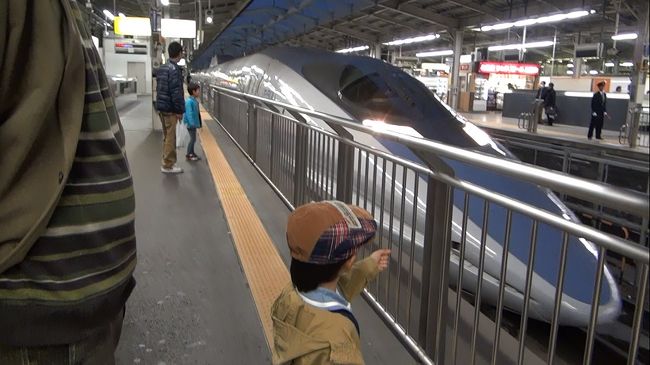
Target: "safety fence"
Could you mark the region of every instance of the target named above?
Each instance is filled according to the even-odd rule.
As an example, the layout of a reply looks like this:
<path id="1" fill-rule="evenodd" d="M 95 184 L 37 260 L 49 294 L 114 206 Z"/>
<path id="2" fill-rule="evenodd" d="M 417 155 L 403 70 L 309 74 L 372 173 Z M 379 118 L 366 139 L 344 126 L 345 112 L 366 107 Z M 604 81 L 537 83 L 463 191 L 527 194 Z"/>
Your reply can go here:
<path id="1" fill-rule="evenodd" d="M 367 127 L 358 122 L 207 84 L 207 79 L 203 81 L 203 103 L 285 203 L 292 208 L 310 201 L 335 199 L 356 204 L 370 211 L 378 222 L 379 232 L 375 240 L 360 254 L 365 256 L 378 247 L 391 248 L 391 266 L 363 293 L 369 304 L 419 362 L 442 364 L 554 363 L 558 360 L 590 364 L 595 352 L 632 364 L 647 355 L 642 326 L 646 312 L 649 255 L 646 248 L 579 223 L 570 218 L 570 213 L 548 210 L 496 192 L 456 175 L 456 167 L 480 169 L 504 176 L 541 194 L 553 195 L 546 188 L 649 218 L 647 196 L 494 156 L 458 148 L 437 142 Z M 604 259 L 608 250 L 627 258 L 629 264 L 639 267 L 634 309 L 625 316 L 620 314 L 620 294 L 611 278 Z M 417 158 L 404 159 L 368 143 L 377 138 L 408 148 Z M 602 345 L 607 339 L 603 329 L 613 323 L 618 327 L 617 349 Z M 572 340 L 567 341 L 566 327 Z"/>

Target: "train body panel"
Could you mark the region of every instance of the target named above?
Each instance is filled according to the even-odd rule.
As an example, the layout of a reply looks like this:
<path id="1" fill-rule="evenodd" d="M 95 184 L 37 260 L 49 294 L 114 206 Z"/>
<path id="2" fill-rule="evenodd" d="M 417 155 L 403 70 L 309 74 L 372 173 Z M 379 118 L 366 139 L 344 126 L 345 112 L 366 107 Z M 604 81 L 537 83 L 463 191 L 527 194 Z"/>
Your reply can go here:
<path id="1" fill-rule="evenodd" d="M 395 67 L 371 58 L 336 54 L 319 50 L 281 47 L 268 50 L 205 70 L 196 77 L 210 83 L 320 112 L 361 121 L 375 121 L 405 128 L 426 138 L 504 158 L 514 159 L 512 154 L 475 126 L 439 100 L 418 81 Z M 581 238 L 570 237 L 560 323 L 580 326 L 588 323 L 593 293 L 593 284 L 596 272 L 597 252 L 591 243 Z M 553 313 L 556 283 L 563 235 L 558 229 L 540 223 L 538 229 L 529 316 L 549 322 Z M 455 161 L 442 158 L 457 177 L 496 192 L 563 216 L 568 220 L 578 221 L 553 193 L 529 183 Z M 509 309 L 518 313 L 522 309 L 531 238 L 532 219 L 514 213 L 509 249 L 504 304 Z M 484 273 L 481 292 L 483 302 L 493 304 L 497 302 L 507 212 L 502 207 L 491 205 L 485 247 Z M 463 290 L 476 292 L 477 270 L 480 260 L 483 211 L 483 200 L 471 198 L 470 204 L 463 275 Z M 350 129 L 348 133 L 355 141 L 417 163 L 424 164 L 420 157 L 405 146 Z M 618 289 L 606 266 L 600 301 L 599 322 L 613 321 L 621 310 Z M 454 191 L 452 239 L 457 242 L 461 241 L 464 192 Z M 392 192 L 398 202 L 402 197 L 402 171 L 398 169 L 393 177 L 391 171 L 382 171 L 385 177 L 362 176 L 364 185 L 377 187 L 384 178 L 398 183 Z M 413 199 L 416 193 L 407 189 L 405 198 L 411 205 L 405 212 L 415 212 L 423 222 L 426 205 L 424 201 Z M 418 227 L 415 242 L 410 242 L 410 234 L 404 233 L 403 241 L 421 255 L 423 244 L 422 227 Z M 450 263 L 450 284 L 456 285 L 459 262 L 458 252 L 453 252 Z M 305 122 L 331 132 L 331 125 L 304 115 L 291 115 Z M 426 196 L 427 184 L 422 179 L 416 196 Z M 361 166 L 361 161 L 355 160 L 354 167 Z M 356 159 L 365 159 L 360 153 Z"/>

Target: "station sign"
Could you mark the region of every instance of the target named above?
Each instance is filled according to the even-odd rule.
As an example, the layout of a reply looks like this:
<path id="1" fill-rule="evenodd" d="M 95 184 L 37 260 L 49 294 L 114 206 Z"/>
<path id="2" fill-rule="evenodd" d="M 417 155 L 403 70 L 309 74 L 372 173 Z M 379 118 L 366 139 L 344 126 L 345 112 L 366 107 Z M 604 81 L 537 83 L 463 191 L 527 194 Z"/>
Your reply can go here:
<path id="1" fill-rule="evenodd" d="M 478 73 L 487 74 L 493 74 L 491 73 L 502 74 L 528 75 L 535 76 L 540 74 L 540 68 L 539 64 L 529 63 L 503 62 L 499 62 L 483 61 L 479 63 Z"/>

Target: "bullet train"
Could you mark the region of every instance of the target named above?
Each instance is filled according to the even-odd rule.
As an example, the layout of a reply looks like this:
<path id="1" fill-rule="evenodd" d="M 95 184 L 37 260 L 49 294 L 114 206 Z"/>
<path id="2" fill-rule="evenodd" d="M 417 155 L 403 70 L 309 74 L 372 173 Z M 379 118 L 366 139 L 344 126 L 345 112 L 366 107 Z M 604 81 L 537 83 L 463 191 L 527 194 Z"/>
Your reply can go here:
<path id="1" fill-rule="evenodd" d="M 287 47 L 273 47 L 255 54 L 214 66 L 193 75 L 203 85 L 216 85 L 309 109 L 356 120 L 367 125 L 393 126 L 395 131 L 412 134 L 451 145 L 509 159 L 516 159 L 509 151 L 440 100 L 419 81 L 397 68 L 380 60 L 307 48 Z M 597 248 L 590 242 L 582 238 L 570 237 L 559 321 L 561 325 L 586 326 L 589 320 L 597 266 Z M 558 229 L 541 223 L 538 227 L 533 279 L 530 294 L 529 317 L 548 322 L 552 319 L 563 235 Z M 457 177 L 564 217 L 568 220 L 579 222 L 573 213 L 549 190 L 508 176 L 448 159 L 442 158 Z M 523 307 L 532 225 L 532 219 L 513 213 L 504 296 L 504 308 L 520 314 Z M 493 305 L 497 303 L 506 221 L 506 209 L 490 204 L 481 293 L 481 302 Z M 462 289 L 474 293 L 477 285 L 483 220 L 483 199 L 471 198 L 469 204 Z M 620 313 L 621 303 L 618 288 L 609 269 L 605 266 L 598 315 L 598 324 L 614 321 Z M 353 130 L 348 130 L 356 141 L 400 157 L 423 164 L 416 153 L 403 145 Z M 461 242 L 464 199 L 464 193 L 455 188 L 452 220 L 452 241 Z M 460 262 L 457 243 L 450 258 L 450 284 L 456 285 Z M 407 204 L 417 204 L 417 214 L 424 214 L 425 202 L 407 198 Z M 324 122 L 304 116 L 304 122 L 319 124 L 324 130 L 331 130 Z M 421 249 L 423 242 L 423 229 L 418 228 L 415 243 Z M 419 185 L 419 196 L 426 195 L 426 183 L 423 179 Z M 400 172 L 388 178 L 398 181 L 403 177 Z M 401 191 L 396 189 L 396 202 Z"/>

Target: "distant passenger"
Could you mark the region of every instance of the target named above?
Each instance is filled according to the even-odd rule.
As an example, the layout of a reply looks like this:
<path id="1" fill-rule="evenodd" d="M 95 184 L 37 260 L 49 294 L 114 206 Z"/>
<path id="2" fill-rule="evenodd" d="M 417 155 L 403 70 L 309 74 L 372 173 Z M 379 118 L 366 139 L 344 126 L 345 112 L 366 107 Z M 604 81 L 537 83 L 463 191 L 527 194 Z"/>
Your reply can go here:
<path id="1" fill-rule="evenodd" d="M 124 151 L 125 137 L 105 73 L 77 1 L 59 0 L 2 0 L 0 4 L 0 62 L 2 69 L 0 73 L 0 225 L 0 365 L 39 364 L 47 365 L 82 364 L 115 364 L 114 352 L 119 340 L 126 302 L 134 287 L 133 271 L 136 264 L 133 183 Z"/>
<path id="2" fill-rule="evenodd" d="M 593 94 L 591 102 L 591 112 L 592 110 L 591 120 L 588 131 L 588 139 L 591 140 L 592 139 L 594 128 L 596 132 L 596 139 L 601 140 L 603 139 L 601 135 L 602 128 L 604 123 L 604 117 L 608 116 L 607 111 L 607 97 L 604 88 L 606 84 L 605 81 L 600 81 L 597 85 L 599 90 Z"/>
<path id="3" fill-rule="evenodd" d="M 515 86 L 511 83 L 508 83 L 507 85 L 507 89 L 511 91 L 512 91 L 516 90 Z"/>
<path id="4" fill-rule="evenodd" d="M 544 97 L 544 104 L 545 112 L 547 116 L 547 125 L 552 126 L 555 120 L 557 115 L 556 98 L 556 92 L 554 89 L 554 84 L 550 82 Z"/>
<path id="5" fill-rule="evenodd" d="M 357 249 L 374 239 L 377 227 L 377 223 L 368 212 L 361 208 L 336 201 L 305 204 L 297 208 L 289 217 L 287 227 L 287 240 L 292 259 L 290 269 L 292 284 L 287 287 L 276 300 L 272 308 L 275 354 L 274 363 L 299 365 L 316 364 L 363 364 L 359 326 L 350 306 L 351 299 L 360 294 L 369 282 L 375 278 L 379 272 L 387 268 L 391 250 L 382 249 L 375 251 L 367 258 L 355 263 Z"/>
<path id="6" fill-rule="evenodd" d="M 190 161 L 196 161 L 200 160 L 200 157 L 196 155 L 194 149 L 196 138 L 197 129 L 202 127 L 202 122 L 199 107 L 200 88 L 198 84 L 193 83 L 188 86 L 188 92 L 190 95 L 187 99 L 185 105 L 185 112 L 183 121 L 187 128 L 190 138 L 187 149 L 186 159 Z"/>
<path id="7" fill-rule="evenodd" d="M 160 67 L 157 72 L 157 85 L 156 108 L 159 113 L 162 124 L 163 132 L 163 155 L 161 172 L 170 174 L 183 173 L 182 168 L 176 166 L 177 159 L 176 150 L 176 123 L 182 120 L 185 109 L 185 103 L 183 89 L 183 73 L 178 63 L 182 57 L 182 46 L 177 42 L 171 42 L 168 48 L 168 62 Z"/>
<path id="8" fill-rule="evenodd" d="M 547 90 L 545 81 L 541 81 L 540 86 L 538 90 L 536 95 L 536 99 L 541 99 L 543 100 L 545 96 Z"/>
<path id="9" fill-rule="evenodd" d="M 615 90 L 616 93 L 620 93 L 622 92 L 622 88 L 621 86 L 617 86 Z"/>

